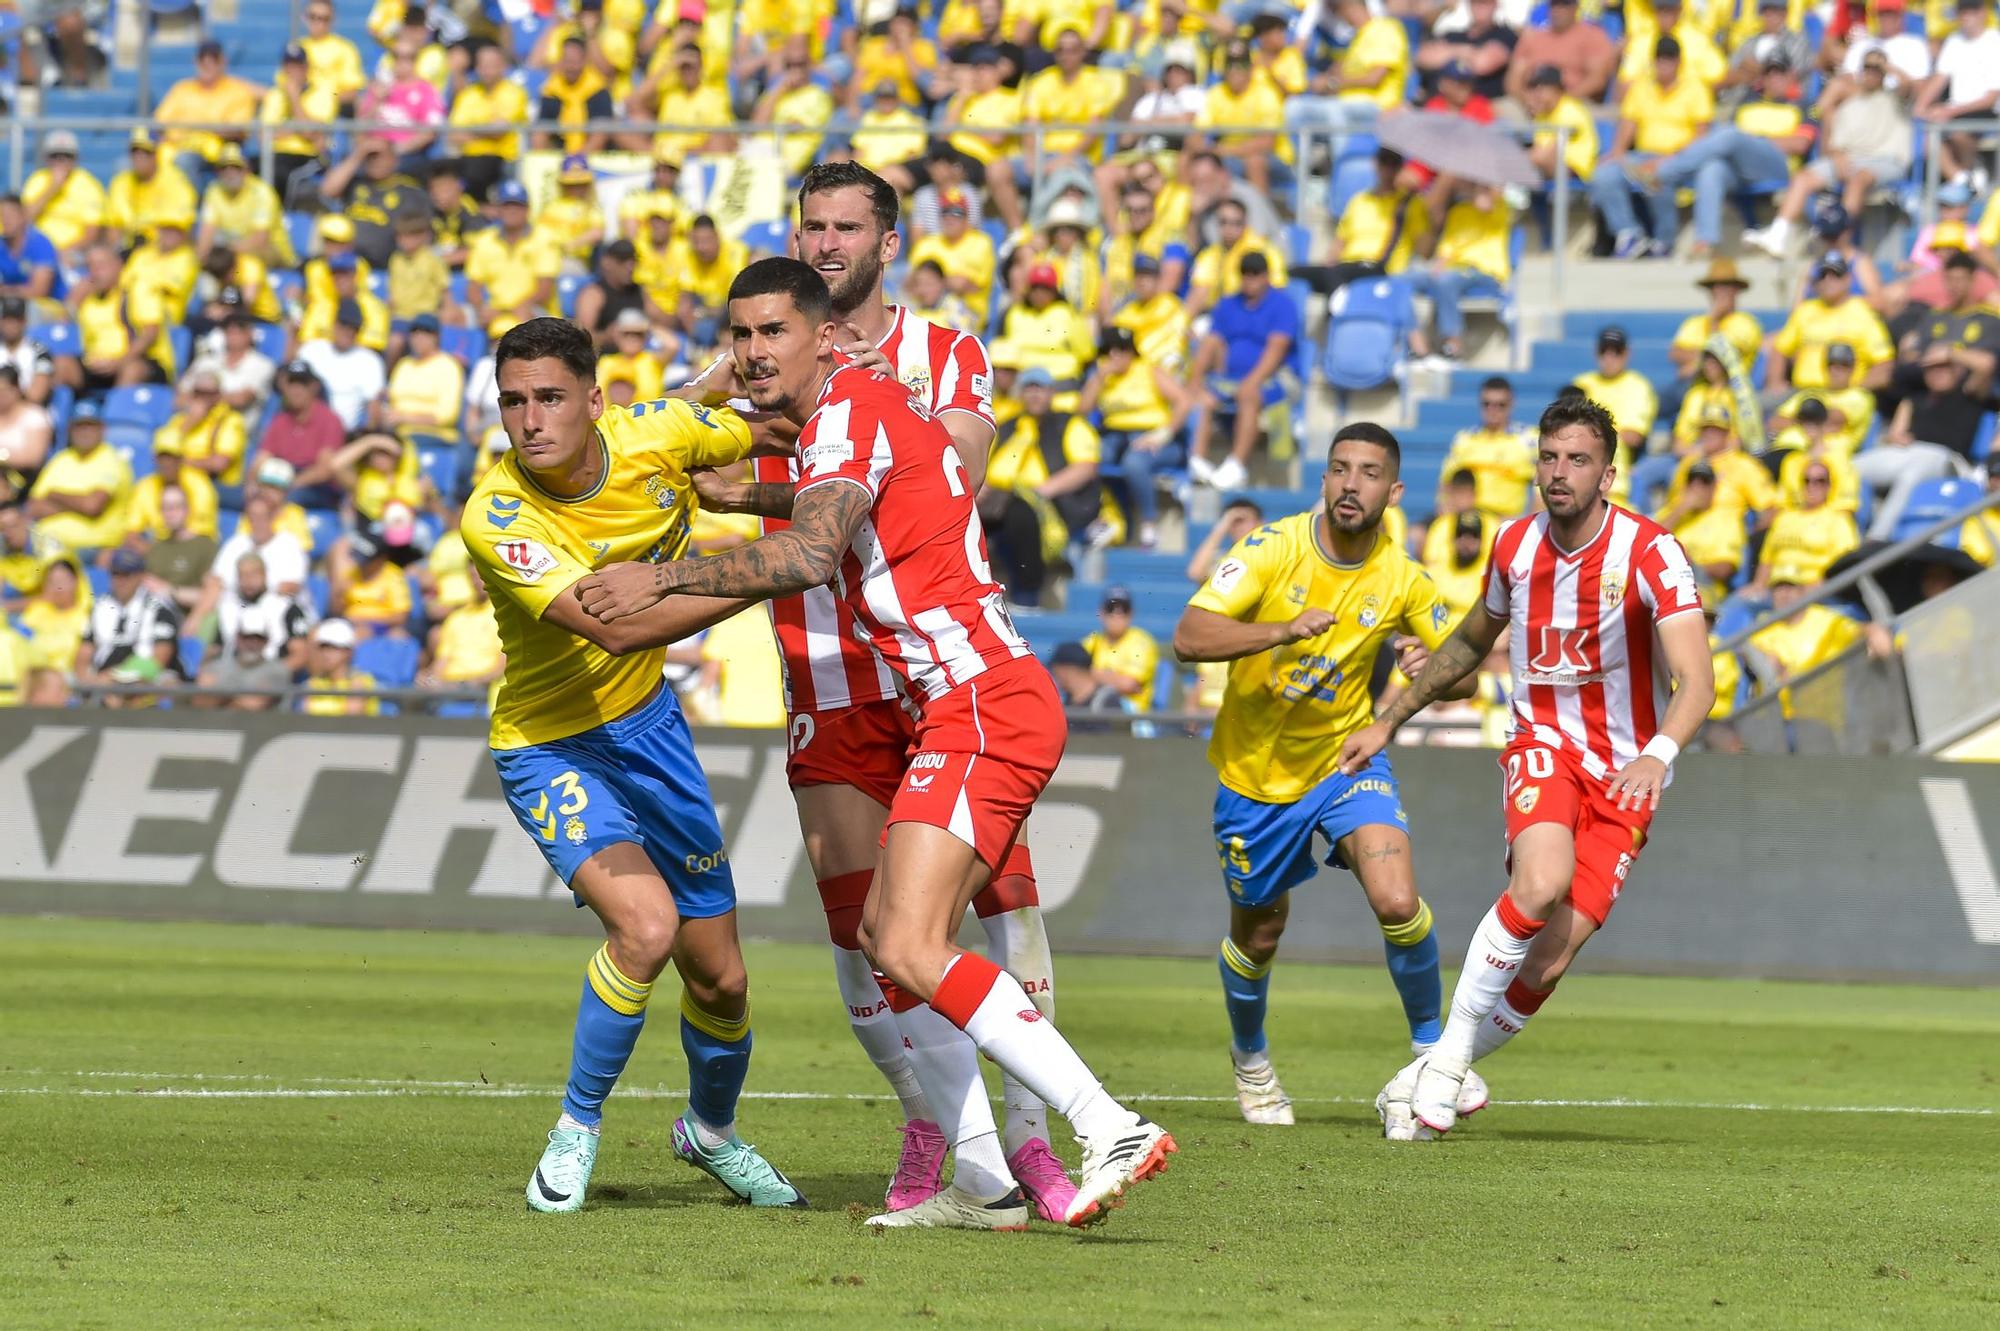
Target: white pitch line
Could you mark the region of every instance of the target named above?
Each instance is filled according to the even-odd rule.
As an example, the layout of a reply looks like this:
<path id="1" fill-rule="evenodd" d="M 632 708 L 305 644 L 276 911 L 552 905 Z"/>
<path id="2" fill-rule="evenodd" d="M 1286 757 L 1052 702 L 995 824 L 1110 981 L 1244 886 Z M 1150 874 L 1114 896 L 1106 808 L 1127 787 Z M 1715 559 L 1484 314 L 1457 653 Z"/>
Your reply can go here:
<path id="1" fill-rule="evenodd" d="M 0 1087 L 0 1095 L 67 1095 L 88 1098 L 290 1099 L 411 1098 L 507 1099 L 557 1096 L 562 1087 L 498 1085 L 480 1082 L 307 1077 L 288 1079 L 308 1084 L 296 1086 L 133 1086 L 108 1089 L 47 1086 Z M 1994 1108 L 1891 1105 L 1815 1105 L 1790 1103 L 1657 1100 L 1621 1097 L 1602 1099 L 1541 1098 L 1492 1101 L 1497 1105 L 1532 1108 L 1623 1109 L 1972 1117 L 1994 1117 Z M 189 1074 L 87 1071 L 69 1074 L 31 1073 L 142 1082 L 269 1082 L 278 1078 L 256 1074 Z M 883 1094 L 794 1091 L 744 1091 L 743 1098 L 752 1100 L 836 1103 L 884 1100 Z M 1234 1104 L 1234 1096 L 1175 1094 L 1135 1094 L 1129 1099 L 1152 1103 Z M 615 1089 L 614 1096 L 638 1101 L 685 1098 L 685 1088 L 628 1086 Z M 1300 1104 L 1372 1105 L 1372 1097 L 1300 1097 Z"/>

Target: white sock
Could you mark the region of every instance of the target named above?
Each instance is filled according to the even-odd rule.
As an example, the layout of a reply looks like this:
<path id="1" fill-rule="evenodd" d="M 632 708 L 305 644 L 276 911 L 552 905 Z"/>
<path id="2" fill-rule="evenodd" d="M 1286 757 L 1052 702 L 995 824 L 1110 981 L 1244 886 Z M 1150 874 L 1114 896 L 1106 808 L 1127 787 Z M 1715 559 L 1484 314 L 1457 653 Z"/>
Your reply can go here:
<path id="1" fill-rule="evenodd" d="M 1768 236 L 1774 243 L 1782 243 L 1788 236 L 1791 224 L 1787 218 L 1776 217 L 1765 231 Z"/>
<path id="2" fill-rule="evenodd" d="M 599 1134 L 601 1124 L 586 1124 L 576 1119 L 566 1111 L 560 1117 L 557 1126 L 558 1130 L 569 1131 L 582 1131 L 595 1135 Z"/>
<path id="3" fill-rule="evenodd" d="M 1496 1051 L 1521 1032 L 1530 1015 L 1521 1013 L 1503 998 L 1488 1017 L 1477 1027 L 1473 1045 L 1472 1060 L 1477 1061 Z"/>
<path id="4" fill-rule="evenodd" d="M 1252 1053 L 1241 1050 L 1232 1041 L 1230 1049 L 1233 1064 L 1237 1069 L 1250 1070 L 1270 1067 L 1269 1049 Z"/>
<path id="5" fill-rule="evenodd" d="M 1006 1195 L 1015 1185 L 1005 1161 L 980 1070 L 977 1051 L 966 1034 L 925 1004 L 895 1015 L 907 1045 L 910 1061 L 948 1144 L 953 1148 L 956 1164 L 952 1182 L 963 1191 L 984 1201 Z"/>
<path id="6" fill-rule="evenodd" d="M 833 945 L 837 983 L 853 1034 L 900 1100 L 906 1119 L 931 1119 L 933 1115 L 904 1046 L 904 1036 L 875 979 L 872 966 L 862 952 Z"/>
<path id="7" fill-rule="evenodd" d="M 734 1123 L 718 1126 L 709 1124 L 696 1115 L 690 1105 L 682 1115 L 684 1122 L 691 1128 L 698 1144 L 705 1150 L 713 1151 L 727 1144 L 734 1135 Z"/>
<path id="8" fill-rule="evenodd" d="M 1533 938 L 1519 938 L 1501 922 L 1500 908 L 1497 904 L 1483 917 L 1472 938 L 1462 971 L 1454 991 L 1447 1023 L 1430 1059 L 1440 1070 L 1463 1070 L 1472 1060 L 1478 1031 L 1498 1005 L 1526 955 Z"/>
<path id="9" fill-rule="evenodd" d="M 1052 958 L 1040 907 L 1025 907 L 980 918 L 987 935 L 989 957 L 1015 977 L 1041 1016 L 1052 1021 L 1055 1015 Z M 1046 1105 L 1040 1098 L 1003 1069 L 1002 1086 L 1005 1111 L 1005 1148 L 1010 1158 L 1033 1139 L 1049 1142 Z"/>
<path id="10" fill-rule="evenodd" d="M 1052 1022 L 1042 1018 L 1017 980 L 1001 970 L 964 1029 L 981 1051 L 1069 1121 L 1079 1138 L 1118 1133 L 1135 1125 L 1140 1119 L 1113 1100 Z M 963 955 L 951 964 L 964 964 Z"/>

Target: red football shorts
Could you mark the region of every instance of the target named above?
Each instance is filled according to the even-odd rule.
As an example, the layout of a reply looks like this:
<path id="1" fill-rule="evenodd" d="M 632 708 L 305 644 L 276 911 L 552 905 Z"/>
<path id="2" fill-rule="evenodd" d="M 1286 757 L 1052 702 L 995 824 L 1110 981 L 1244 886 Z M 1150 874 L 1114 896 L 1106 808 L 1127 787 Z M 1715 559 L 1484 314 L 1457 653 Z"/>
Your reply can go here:
<path id="1" fill-rule="evenodd" d="M 791 788 L 818 785 L 846 785 L 865 793 L 887 808 L 893 801 L 906 770 L 916 725 L 898 700 L 881 700 L 829 711 L 798 713 L 789 718 L 787 776 Z"/>
<path id="2" fill-rule="evenodd" d="M 1501 755 L 1504 776 L 1503 799 L 1511 870 L 1511 843 L 1527 827 L 1554 822 L 1572 830 L 1575 864 L 1569 901 L 1602 928 L 1646 840 L 1653 811 L 1641 808 L 1620 810 L 1602 783 L 1591 777 L 1568 752 L 1530 741 L 1515 742 Z"/>
<path id="3" fill-rule="evenodd" d="M 1000 868 L 1034 802 L 1054 774 L 1066 742 L 1066 722 L 1052 680 L 1037 660 L 1024 657 L 993 668 L 926 705 L 917 726 L 917 747 L 890 807 L 888 823 L 919 822 L 943 828 L 969 845 L 989 868 Z"/>

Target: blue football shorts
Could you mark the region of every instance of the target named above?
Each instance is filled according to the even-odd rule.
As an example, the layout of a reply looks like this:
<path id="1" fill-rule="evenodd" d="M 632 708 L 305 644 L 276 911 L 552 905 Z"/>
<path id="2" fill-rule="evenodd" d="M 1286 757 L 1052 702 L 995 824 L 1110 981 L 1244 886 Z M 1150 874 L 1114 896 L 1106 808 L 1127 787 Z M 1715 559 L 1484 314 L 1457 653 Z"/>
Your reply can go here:
<path id="1" fill-rule="evenodd" d="M 1360 772 L 1352 776 L 1333 773 L 1293 803 L 1269 803 L 1253 800 L 1219 784 L 1214 807 L 1213 824 L 1217 852 L 1231 901 L 1246 907 L 1263 907 L 1317 873 L 1316 833 L 1327 841 L 1326 863 L 1346 868 L 1336 848 L 1339 840 L 1363 826 L 1384 825 L 1407 831 L 1407 816 L 1401 804 L 1397 782 L 1386 755 L 1379 754 Z"/>
<path id="2" fill-rule="evenodd" d="M 709 788 L 694 750 L 688 725 L 671 690 L 662 686 L 651 700 L 614 721 L 560 740 L 492 753 L 509 806 L 565 885 L 590 856 L 620 841 L 639 844 L 662 874 L 682 918 L 699 919 L 723 915 L 736 908 L 733 880 Z"/>

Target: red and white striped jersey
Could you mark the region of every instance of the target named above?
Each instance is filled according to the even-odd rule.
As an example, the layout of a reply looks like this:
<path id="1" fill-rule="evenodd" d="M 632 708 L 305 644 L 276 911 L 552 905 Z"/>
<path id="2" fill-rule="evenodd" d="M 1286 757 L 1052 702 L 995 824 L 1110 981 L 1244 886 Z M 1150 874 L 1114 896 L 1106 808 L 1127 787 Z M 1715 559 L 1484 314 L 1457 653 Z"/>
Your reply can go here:
<path id="1" fill-rule="evenodd" d="M 852 610 L 830 588 L 816 588 L 769 603 L 784 675 L 787 711 L 793 713 L 826 711 L 897 697 L 895 677 L 856 628 Z M 936 416 L 952 410 L 966 412 L 993 426 L 991 368 L 985 347 L 977 337 L 940 326 L 895 305 L 889 330 L 878 345 L 907 389 Z M 799 479 L 796 459 L 760 457 L 753 466 L 758 481 L 795 484 Z M 784 528 L 783 520 L 765 520 L 765 534 Z"/>
<path id="2" fill-rule="evenodd" d="M 1702 610 L 1692 565 L 1675 537 L 1660 525 L 1619 507 L 1611 505 L 1597 534 L 1579 549 L 1565 554 L 1550 540 L 1547 513 L 1513 520 L 1498 532 L 1485 576 L 1483 599 L 1487 613 L 1509 624 L 1515 734 L 1574 754 L 1589 775 L 1605 781 L 1633 759 L 1654 735 L 1669 699 L 1669 679 L 1655 626 L 1667 619 Z"/>
<path id="3" fill-rule="evenodd" d="M 835 587 L 865 639 L 919 704 L 937 698 L 995 666 L 1030 654 L 1030 649 L 1010 620 L 1001 588 L 991 574 L 974 497 L 975 481 L 967 475 L 951 437 L 925 404 L 884 374 L 841 368 L 828 377 L 819 405 L 798 439 L 799 492 L 830 484 L 856 484 L 871 497 L 871 511 L 843 555 Z"/>

